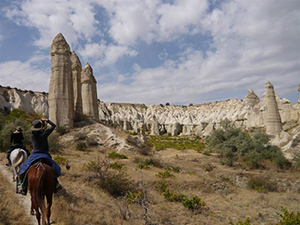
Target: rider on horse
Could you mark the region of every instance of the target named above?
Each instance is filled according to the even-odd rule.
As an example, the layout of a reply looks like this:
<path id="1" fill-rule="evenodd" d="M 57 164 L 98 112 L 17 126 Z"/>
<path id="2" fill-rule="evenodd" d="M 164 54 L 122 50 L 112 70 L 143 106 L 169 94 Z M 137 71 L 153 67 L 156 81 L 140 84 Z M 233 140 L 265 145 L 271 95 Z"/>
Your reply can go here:
<path id="1" fill-rule="evenodd" d="M 57 177 L 61 175 L 61 171 L 59 165 L 54 161 L 53 161 L 51 156 L 49 153 L 48 141 L 47 139 L 48 137 L 53 131 L 56 126 L 53 122 L 47 119 L 43 118 L 40 120 L 36 120 L 32 122 L 31 131 L 32 131 L 31 138 L 32 144 L 34 148 L 31 155 L 29 159 L 22 164 L 21 163 L 20 171 L 20 175 L 22 179 L 23 177 L 22 188 L 22 194 L 25 195 L 27 194 L 27 190 L 26 173 L 27 169 L 34 163 L 41 160 L 45 163 L 52 167 L 54 169 L 55 179 L 55 193 L 62 189 L 62 187 L 58 182 Z M 45 124 L 45 122 L 49 124 L 50 124 L 50 128 L 45 130 L 44 128 Z"/>
<path id="2" fill-rule="evenodd" d="M 7 162 L 6 166 L 11 166 L 10 156 L 12 151 L 17 148 L 20 148 L 26 151 L 28 157 L 30 154 L 30 153 L 28 149 L 26 149 L 26 148 L 23 144 L 24 137 L 23 136 L 22 129 L 19 125 L 11 135 L 10 143 L 12 144 L 8 151 L 6 155 L 7 160 L 8 164 Z"/>

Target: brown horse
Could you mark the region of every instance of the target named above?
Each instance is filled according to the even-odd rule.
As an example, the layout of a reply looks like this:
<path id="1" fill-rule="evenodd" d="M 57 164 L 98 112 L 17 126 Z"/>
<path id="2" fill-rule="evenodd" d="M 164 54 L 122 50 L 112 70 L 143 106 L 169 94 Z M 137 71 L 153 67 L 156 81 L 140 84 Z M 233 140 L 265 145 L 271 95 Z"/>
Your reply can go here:
<path id="1" fill-rule="evenodd" d="M 40 218 L 42 214 L 42 225 L 50 225 L 50 220 L 52 200 L 54 189 L 54 172 L 52 168 L 48 165 L 39 161 L 38 163 L 33 165 L 29 168 L 27 173 L 28 179 L 28 188 L 30 192 L 31 196 L 31 214 L 33 214 L 33 210 L 35 210 L 38 223 L 40 225 Z M 44 202 L 45 196 L 47 201 L 47 208 Z"/>

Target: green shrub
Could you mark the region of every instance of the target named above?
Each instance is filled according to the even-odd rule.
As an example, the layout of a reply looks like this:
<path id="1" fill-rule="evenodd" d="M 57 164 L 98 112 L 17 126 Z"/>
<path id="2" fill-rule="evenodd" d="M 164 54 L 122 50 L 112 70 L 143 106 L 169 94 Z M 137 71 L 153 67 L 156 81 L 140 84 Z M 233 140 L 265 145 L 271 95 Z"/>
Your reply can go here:
<path id="1" fill-rule="evenodd" d="M 258 177 L 253 177 L 249 179 L 248 183 L 248 187 L 255 190 L 259 192 L 272 192 L 277 191 L 277 184 L 273 182 L 272 183 L 268 177 L 256 176 Z"/>
<path id="2" fill-rule="evenodd" d="M 108 156 L 109 158 L 116 159 L 128 159 L 128 157 L 126 155 L 117 153 L 118 152 L 110 152 Z"/>
<path id="3" fill-rule="evenodd" d="M 127 196 L 126 195 L 129 191 L 134 192 L 135 188 L 135 186 L 129 178 L 128 174 L 121 170 L 115 171 L 114 169 L 113 171 L 109 170 L 109 164 L 108 162 L 104 160 L 99 159 L 96 161 L 90 161 L 89 163 L 85 163 L 83 167 L 86 170 L 92 172 L 93 176 L 92 174 L 90 181 L 95 183 L 97 185 L 104 190 L 105 190 L 111 195 L 115 197 L 123 196 Z"/>
<path id="4" fill-rule="evenodd" d="M 188 209 L 193 211 L 202 209 L 206 204 L 205 202 L 200 199 L 202 198 L 199 198 L 199 197 L 195 195 L 196 196 L 191 196 L 191 197 L 187 199 L 182 202 L 183 206 Z"/>
<path id="5" fill-rule="evenodd" d="M 85 151 L 87 148 L 87 146 L 85 142 L 78 142 L 76 146 L 76 149 L 81 151 Z"/>
<path id="6" fill-rule="evenodd" d="M 164 192 L 166 191 L 168 187 L 165 180 L 162 180 L 157 186 L 156 184 L 156 188 L 157 188 Z"/>
<path id="7" fill-rule="evenodd" d="M 55 152 L 59 152 L 63 147 L 64 146 L 59 143 L 59 137 L 60 135 L 58 133 L 54 132 L 48 136 L 48 139 L 49 151 L 55 153 Z"/>
<path id="8" fill-rule="evenodd" d="M 100 179 L 98 182 L 99 186 L 110 194 L 115 197 L 124 196 L 130 191 L 133 189 L 133 185 L 129 178 L 129 176 L 123 171 L 117 171 L 119 172 L 112 171 L 108 171 L 105 175 L 105 179 Z"/>
<path id="9" fill-rule="evenodd" d="M 56 127 L 56 132 L 61 135 L 65 134 L 69 132 L 69 129 L 65 126 L 60 126 Z"/>
<path id="10" fill-rule="evenodd" d="M 251 223 L 250 218 L 246 218 L 244 222 L 239 220 L 238 221 L 237 223 L 233 223 L 232 219 L 231 221 L 230 219 L 230 225 L 251 225 Z"/>
<path id="11" fill-rule="evenodd" d="M 120 164 L 116 162 L 115 162 L 111 164 L 109 164 L 109 168 L 118 170 L 123 168 L 124 166 L 124 164 L 120 163 L 122 164 Z"/>
<path id="12" fill-rule="evenodd" d="M 165 169 L 168 171 L 172 171 L 178 173 L 179 173 L 181 172 L 181 168 L 179 167 L 175 167 L 171 165 L 168 165 L 168 167 L 167 165 Z"/>
<path id="13" fill-rule="evenodd" d="M 174 193 L 176 192 L 171 192 L 171 191 L 168 187 L 163 193 L 165 199 L 172 202 L 181 202 L 185 200 L 186 200 L 186 195 L 182 194 Z"/>
<path id="14" fill-rule="evenodd" d="M 164 179 L 172 177 L 174 177 L 176 176 L 168 171 L 163 171 L 165 172 L 160 172 L 155 175 L 158 177 Z"/>
<path id="15" fill-rule="evenodd" d="M 206 143 L 204 143 L 202 139 L 198 137 L 193 138 L 181 137 L 172 137 L 170 133 L 170 136 L 150 136 L 147 138 L 147 142 L 150 147 L 154 147 L 157 151 L 162 150 L 169 148 L 178 149 L 176 150 L 194 149 L 195 151 L 202 152 L 206 147 Z"/>
<path id="16" fill-rule="evenodd" d="M 276 214 L 278 215 L 282 218 L 281 219 L 276 225 L 299 225 L 300 223 L 300 212 L 298 211 L 296 215 L 294 212 L 288 212 L 287 208 L 281 207 L 282 212 L 283 212 L 282 214 L 278 213 Z"/>
<path id="17" fill-rule="evenodd" d="M 247 132 L 243 131 L 239 128 L 230 127 L 228 124 L 221 129 L 217 129 L 206 139 L 208 142 L 208 148 L 220 154 L 221 159 L 221 163 L 229 166 L 233 166 L 238 159 L 242 158 L 246 164 L 251 168 L 258 168 L 263 167 L 263 163 L 265 160 L 269 160 L 275 164 L 278 168 L 284 169 L 289 168 L 291 164 L 283 155 L 280 149 L 276 146 L 268 144 L 270 137 L 264 133 L 260 132 L 256 132 L 251 136 Z"/>
<path id="18" fill-rule="evenodd" d="M 293 167 L 297 169 L 299 169 L 300 167 L 300 153 L 296 153 L 298 154 L 295 154 L 293 163 Z"/>
<path id="19" fill-rule="evenodd" d="M 63 157 L 62 157 L 58 155 L 56 155 L 53 159 L 55 162 L 61 165 L 63 164 L 67 164 L 70 162 L 68 160 Z"/>

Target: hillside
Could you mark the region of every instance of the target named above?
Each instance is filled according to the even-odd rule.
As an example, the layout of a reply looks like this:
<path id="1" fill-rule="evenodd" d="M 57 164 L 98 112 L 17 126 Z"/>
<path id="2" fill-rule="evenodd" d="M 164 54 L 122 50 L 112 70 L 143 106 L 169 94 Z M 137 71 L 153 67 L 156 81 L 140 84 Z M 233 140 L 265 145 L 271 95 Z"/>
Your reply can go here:
<path id="1" fill-rule="evenodd" d="M 220 164 L 216 154 L 207 155 L 191 149 L 182 150 L 168 149 L 156 151 L 143 146 L 142 137 L 133 136 L 102 124 L 95 123 L 88 125 L 83 125 L 59 137 L 59 142 L 63 147 L 60 151 L 52 154 L 53 158 L 61 164 L 63 174 L 59 179 L 64 189 L 59 193 L 55 195 L 51 219 L 57 224 L 122 224 L 126 225 L 157 224 L 179 225 L 184 224 L 229 224 L 231 220 L 235 223 L 239 220 L 244 221 L 248 216 L 253 224 L 275 224 L 280 218 L 277 212 L 281 213 L 281 206 L 295 212 L 300 211 L 300 186 L 299 171 L 293 170 L 280 170 L 271 166 L 263 170 L 250 170 L 240 167 L 230 167 Z M 197 209 L 193 210 L 185 208 L 180 200 L 182 193 L 188 199 L 197 196 L 201 198 L 203 205 Z M 248 187 L 248 182 L 260 180 L 269 186 L 255 190 Z M 115 159 L 111 157 L 121 156 L 127 155 L 126 159 Z M 1 163 L 5 165 L 4 153 L 1 153 Z M 106 177 L 107 183 L 101 183 L 101 175 Z M 131 194 L 124 196 L 123 190 L 131 190 Z M 65 169 L 64 163 L 68 163 L 70 170 Z M 121 155 L 110 153 L 117 152 Z M 4 196 L 8 192 L 3 192 Z"/>

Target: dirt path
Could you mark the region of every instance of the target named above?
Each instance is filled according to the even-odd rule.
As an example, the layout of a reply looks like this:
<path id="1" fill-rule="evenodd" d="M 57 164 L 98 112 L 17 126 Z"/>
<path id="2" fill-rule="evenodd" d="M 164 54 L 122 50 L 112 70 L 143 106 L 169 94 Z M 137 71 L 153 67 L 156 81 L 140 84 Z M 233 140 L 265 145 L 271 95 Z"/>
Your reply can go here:
<path id="1" fill-rule="evenodd" d="M 37 224 L 36 217 L 31 215 L 30 214 L 31 201 L 30 200 L 30 195 L 28 192 L 27 196 L 24 196 L 20 194 L 15 194 L 20 204 L 23 208 L 26 213 L 27 217 L 28 216 L 30 224 L 28 225 L 35 225 Z M 14 183 L 12 180 L 12 176 L 13 178 L 12 172 L 12 168 L 10 167 L 8 167 L 2 164 L 3 162 L 3 160 L 0 164 L 0 171 L 4 178 L 5 177 L 7 181 L 7 183 L 14 191 L 16 187 L 15 181 Z"/>

